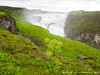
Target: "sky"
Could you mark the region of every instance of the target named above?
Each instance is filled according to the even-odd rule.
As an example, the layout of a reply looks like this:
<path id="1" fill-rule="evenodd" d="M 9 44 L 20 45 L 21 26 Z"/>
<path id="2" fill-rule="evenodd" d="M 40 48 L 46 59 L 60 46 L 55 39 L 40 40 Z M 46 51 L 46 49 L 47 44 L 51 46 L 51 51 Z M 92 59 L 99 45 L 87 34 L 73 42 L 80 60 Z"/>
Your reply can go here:
<path id="1" fill-rule="evenodd" d="M 17 7 L 21 7 L 26 8 L 31 10 L 34 9 L 40 9 L 48 11 L 59 12 L 66 12 L 76 10 L 80 10 L 95 11 L 99 11 L 100 9 L 100 0 L 0 0 L 0 5 L 9 6 Z"/>

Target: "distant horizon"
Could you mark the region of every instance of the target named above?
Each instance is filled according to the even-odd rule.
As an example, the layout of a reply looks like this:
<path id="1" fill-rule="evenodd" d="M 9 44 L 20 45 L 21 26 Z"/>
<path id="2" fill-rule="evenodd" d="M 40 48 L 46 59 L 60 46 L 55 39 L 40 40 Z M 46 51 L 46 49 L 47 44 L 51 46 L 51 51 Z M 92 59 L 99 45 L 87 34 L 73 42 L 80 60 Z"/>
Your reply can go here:
<path id="1" fill-rule="evenodd" d="M 40 9 L 35 9 L 37 8 L 32 9 L 28 9 L 24 7 L 18 7 L 12 6 L 0 5 L 1 6 L 14 8 L 21 8 L 32 11 L 33 10 L 38 10 L 46 12 L 50 13 L 48 12 L 55 13 L 67 13 L 62 11 L 55 11 L 57 12 L 53 11 L 46 10 Z M 96 12 L 100 11 L 100 10 L 83 10 L 79 9 L 81 10 L 75 10 L 67 11 L 67 12 L 68 13 L 74 11 L 85 11 L 92 12 L 90 11 L 94 12 L 98 11 Z"/>
<path id="2" fill-rule="evenodd" d="M 29 10 L 38 9 L 40 9 L 44 11 L 57 12 L 64 12 L 77 11 L 81 10 L 90 11 L 100 11 L 100 7 L 99 9 L 100 5 L 100 1 L 98 0 L 93 1 L 95 0 L 28 0 L 30 1 L 24 0 L 2 0 L 1 2 L 0 0 L 0 5 L 5 6 L 16 7 L 25 8 Z"/>

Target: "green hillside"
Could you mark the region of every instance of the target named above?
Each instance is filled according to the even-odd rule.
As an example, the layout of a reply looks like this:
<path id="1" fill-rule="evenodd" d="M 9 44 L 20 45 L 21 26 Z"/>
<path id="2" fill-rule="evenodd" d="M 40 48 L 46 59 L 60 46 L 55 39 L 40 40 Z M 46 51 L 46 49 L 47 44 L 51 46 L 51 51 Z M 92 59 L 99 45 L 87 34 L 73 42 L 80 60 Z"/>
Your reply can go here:
<path id="1" fill-rule="evenodd" d="M 100 35 L 100 11 L 85 11 L 81 10 L 79 11 L 75 11 L 69 12 L 68 16 L 66 20 L 66 23 L 64 29 L 66 37 L 68 37 L 75 40 L 78 40 L 87 44 L 93 47 L 100 49 L 100 42 L 97 43 L 96 40 L 94 40 L 96 36 L 96 35 Z M 100 41 L 99 39 L 98 41 Z"/>
<path id="2" fill-rule="evenodd" d="M 19 30 L 18 34 L 13 34 L 10 32 L 1 28 L 0 29 L 0 75 L 67 75 L 66 72 L 99 72 L 100 68 L 100 51 L 87 45 L 83 43 L 66 38 L 58 36 L 55 35 L 50 33 L 45 29 L 41 27 L 34 25 L 31 24 L 27 22 L 21 18 L 14 16 L 16 22 L 16 24 Z M 42 44 L 39 46 L 36 44 L 35 46 L 35 42 L 30 39 L 31 38 L 35 39 L 36 43 L 37 42 Z M 83 56 L 86 58 L 78 58 L 78 56 Z M 12 16 L 13 18 L 13 15 L 11 15 Z M 85 74 L 80 74 L 83 75 Z M 70 73 L 69 75 L 71 75 Z M 91 75 L 93 75 L 92 73 Z"/>
<path id="3" fill-rule="evenodd" d="M 83 31 L 86 32 L 92 32 L 97 33 L 95 32 L 100 32 L 100 11 L 73 11 L 69 13 L 68 16 L 67 20 L 66 21 L 66 28 L 67 26 L 67 25 L 74 30 L 77 30 L 81 32 Z"/>
<path id="4" fill-rule="evenodd" d="M 51 34 L 45 29 L 41 27 L 33 25 L 27 22 L 21 20 L 17 20 L 17 25 L 20 31 L 20 34 L 32 37 L 42 42 L 43 43 L 44 43 L 44 39 L 48 38 L 52 40 L 53 39 L 57 39 L 59 41 L 63 42 L 64 45 L 62 46 L 63 52 L 66 56 L 70 57 L 75 58 L 75 56 L 80 55 L 89 55 L 87 56 L 91 55 L 89 56 L 96 55 L 98 54 L 94 54 L 100 52 L 94 48 L 91 47 L 83 43 L 77 41 L 71 40 L 67 38 L 62 37 Z M 42 46 L 45 47 L 45 46 L 46 45 Z M 72 53 L 74 54 L 71 54 Z"/>

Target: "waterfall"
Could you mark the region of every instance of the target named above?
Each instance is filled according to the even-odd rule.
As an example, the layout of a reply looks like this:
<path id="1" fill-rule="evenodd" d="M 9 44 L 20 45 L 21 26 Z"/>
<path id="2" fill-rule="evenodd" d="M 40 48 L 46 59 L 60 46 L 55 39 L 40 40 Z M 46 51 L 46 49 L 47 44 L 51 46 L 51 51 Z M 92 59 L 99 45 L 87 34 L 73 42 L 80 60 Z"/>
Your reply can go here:
<path id="1" fill-rule="evenodd" d="M 37 11 L 36 13 L 36 9 L 34 14 L 34 11 L 30 13 L 29 11 L 27 15 L 27 20 L 31 23 L 35 25 L 41 26 L 42 27 L 46 29 L 51 33 L 57 35 L 65 37 L 63 36 L 65 36 L 64 31 L 65 22 L 67 15 L 67 13 L 55 12 L 45 12 L 45 13 L 39 10 L 39 12 Z"/>

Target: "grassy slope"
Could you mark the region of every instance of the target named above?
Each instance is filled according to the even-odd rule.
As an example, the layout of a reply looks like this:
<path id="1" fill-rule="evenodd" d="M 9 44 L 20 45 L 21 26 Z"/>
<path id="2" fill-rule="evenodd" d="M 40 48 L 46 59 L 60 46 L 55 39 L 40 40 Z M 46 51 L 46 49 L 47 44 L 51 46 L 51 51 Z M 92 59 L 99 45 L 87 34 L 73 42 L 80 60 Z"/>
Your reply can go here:
<path id="1" fill-rule="evenodd" d="M 83 30 L 85 32 L 100 32 L 100 20 L 99 22 L 100 18 L 100 11 L 73 11 L 69 13 L 68 18 L 66 21 L 66 26 L 67 28 L 67 24 L 71 29 L 76 30 L 74 29 L 81 31 Z"/>
<path id="2" fill-rule="evenodd" d="M 35 45 L 28 39 L 23 38 L 21 35 L 15 35 L 6 30 L 0 28 L 0 75 L 30 75 L 31 73 L 34 74 L 39 72 L 42 73 L 39 71 L 44 71 L 39 67 L 32 67 L 35 66 L 43 64 L 42 65 L 44 64 L 44 61 L 42 60 L 44 56 L 43 52 Z M 39 61 L 41 62 L 38 62 Z M 41 70 L 38 70 L 39 69 Z"/>
<path id="3" fill-rule="evenodd" d="M 63 50 L 64 55 L 71 58 L 76 58 L 77 55 L 82 55 L 91 56 L 95 56 L 95 55 L 99 57 L 100 55 L 99 51 L 94 48 L 91 47 L 83 43 L 77 41 L 71 40 L 67 38 L 65 38 L 51 34 L 45 29 L 41 27 L 33 25 L 27 22 L 19 20 L 17 20 L 17 25 L 20 30 L 20 33 L 25 35 L 30 36 L 37 39 L 38 40 L 42 41 L 42 43 L 45 38 L 56 39 L 63 42 L 63 44 L 64 44 L 62 48 Z"/>
<path id="4" fill-rule="evenodd" d="M 40 49 L 29 40 L 24 38 L 21 36 L 15 35 L 6 30 L 4 30 L 0 28 L 0 50 L 2 50 L 9 53 L 13 54 L 20 53 L 25 54 L 23 53 L 28 54 L 30 54 L 27 52 L 32 51 L 34 51 L 34 48 L 38 49 L 36 50 Z"/>
<path id="5" fill-rule="evenodd" d="M 4 75 L 15 75 L 13 74 L 20 75 L 42 75 L 47 74 L 45 75 L 50 75 L 48 70 L 49 70 L 46 66 L 46 61 L 44 59 L 48 58 L 44 56 L 45 52 L 41 52 L 41 50 L 30 41 L 31 40 L 25 39 L 21 36 L 15 35 L 9 32 L 2 29 L 0 29 L 0 69 L 0 73 Z M 91 47 L 83 43 L 65 38 L 51 34 L 45 29 L 41 27 L 33 25 L 18 18 L 16 18 L 17 26 L 18 27 L 20 31 L 19 34 L 26 35 L 34 38 L 44 43 L 44 39 L 47 38 L 52 39 L 56 39 L 62 42 L 63 42 L 63 48 L 62 46 L 63 53 L 66 58 L 65 60 L 64 57 L 59 56 L 63 59 L 60 59 L 60 61 L 65 61 L 70 64 L 63 64 L 63 66 L 67 68 L 65 69 L 68 71 L 99 71 L 100 65 L 100 52 L 94 48 Z M 92 56 L 97 56 L 97 59 L 95 60 L 79 60 L 75 58 L 79 55 Z M 45 43 L 42 48 L 45 49 Z M 56 56 L 58 60 L 59 55 L 56 55 Z M 36 48 L 36 51 L 32 50 Z M 2 10 L 5 11 L 6 9 Z M 6 14 L 8 11 L 7 9 L 7 11 Z M 60 73 L 59 75 L 61 75 Z M 29 52 L 30 51 L 32 52 Z M 51 59 L 50 60 L 51 62 Z"/>
<path id="6" fill-rule="evenodd" d="M 65 38 L 51 34 L 45 29 L 41 27 L 33 25 L 29 23 L 22 20 L 17 20 L 17 25 L 20 31 L 20 34 L 29 36 L 34 38 L 44 43 L 43 39 L 44 40 L 46 38 L 52 39 L 56 39 L 62 42 L 63 42 L 63 46 L 62 47 L 63 53 L 66 58 L 67 62 L 70 62 L 69 66 L 67 63 L 66 67 L 67 65 L 67 71 L 73 70 L 76 71 L 89 71 L 93 70 L 94 71 L 98 71 L 100 67 L 100 51 L 83 43 L 77 41 L 71 40 L 67 38 Z M 95 59 L 91 60 L 79 60 L 75 58 L 79 55 L 81 55 L 89 57 L 95 56 L 98 57 L 94 60 Z M 42 48 L 46 49 L 45 48 L 45 43 Z M 87 66 L 88 64 L 90 66 Z M 84 66 L 85 64 L 86 66 Z"/>

